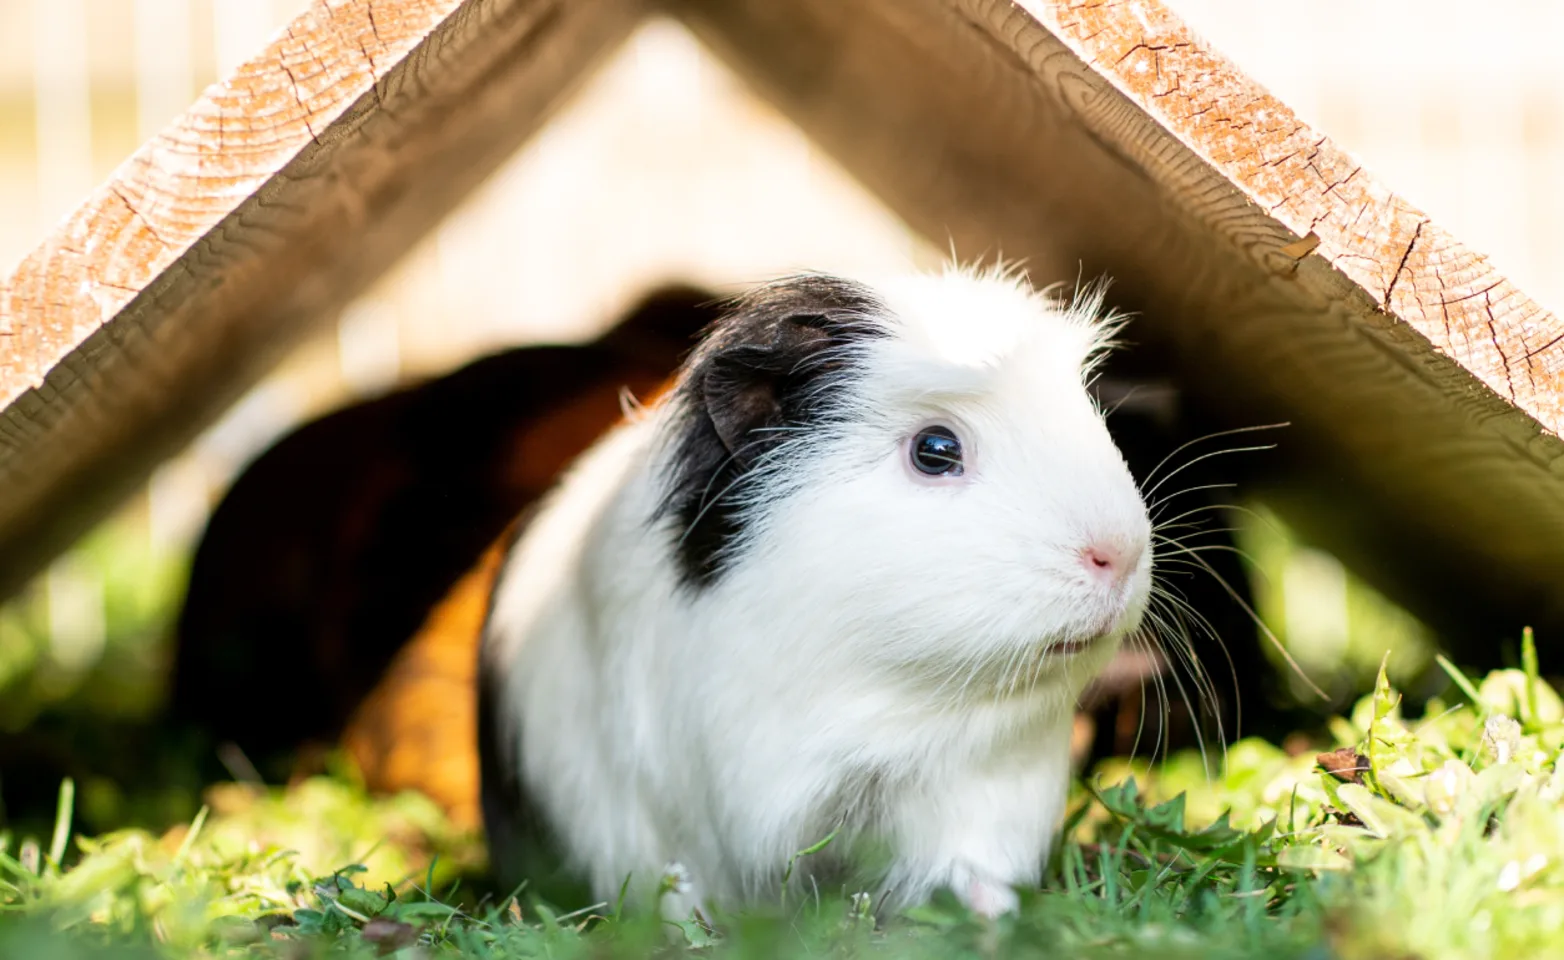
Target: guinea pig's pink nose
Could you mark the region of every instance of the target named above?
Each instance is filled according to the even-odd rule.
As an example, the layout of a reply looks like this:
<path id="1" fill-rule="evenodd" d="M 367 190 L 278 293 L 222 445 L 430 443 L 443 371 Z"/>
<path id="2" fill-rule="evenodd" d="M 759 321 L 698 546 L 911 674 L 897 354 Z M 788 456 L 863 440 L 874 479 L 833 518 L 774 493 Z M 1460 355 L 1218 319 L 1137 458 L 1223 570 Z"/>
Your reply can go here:
<path id="1" fill-rule="evenodd" d="M 1081 552 L 1082 565 L 1093 579 L 1106 584 L 1117 585 L 1125 581 L 1138 565 L 1143 546 L 1137 545 L 1133 546 L 1106 539 L 1089 544 Z"/>

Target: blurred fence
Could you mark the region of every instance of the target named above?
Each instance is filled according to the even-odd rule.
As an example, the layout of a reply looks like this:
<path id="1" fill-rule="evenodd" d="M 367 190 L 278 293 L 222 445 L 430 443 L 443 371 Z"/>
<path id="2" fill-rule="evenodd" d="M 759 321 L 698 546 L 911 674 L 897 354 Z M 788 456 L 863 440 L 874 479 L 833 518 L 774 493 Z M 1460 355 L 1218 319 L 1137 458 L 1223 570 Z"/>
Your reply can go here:
<path id="1" fill-rule="evenodd" d="M 0 701 L 0 727 L 22 723 L 41 704 L 103 680 L 117 637 L 147 650 L 177 590 L 181 554 L 232 472 L 287 426 L 346 397 L 438 370 L 499 344 L 577 337 L 607 321 L 649 283 L 676 276 L 727 287 L 807 264 L 846 270 L 932 261 L 936 256 L 790 126 L 750 96 L 677 25 L 650 24 L 552 125 L 325 333 L 307 344 L 179 459 L 160 469 L 141 498 L 85 548 L 63 559 L 23 600 L 0 613 Z M 1448 0 L 1326 0 L 1282 6 L 1243 0 L 1168 0 L 1246 70 L 1477 249 L 1543 303 L 1564 304 L 1564 175 L 1564 59 L 1551 47 L 1564 28 L 1564 4 L 1553 0 L 1494 0 L 1479 10 Z M 0 270 L 7 270 L 116 163 L 305 5 L 305 0 L 0 0 Z M 1294 547 L 1277 555 L 1266 609 L 1294 646 L 1328 652 L 1346 650 L 1361 597 L 1332 558 Z M 15 693 L 21 676 L 50 678 L 27 698 Z M 143 674 L 155 676 L 158 656 L 142 653 Z"/>

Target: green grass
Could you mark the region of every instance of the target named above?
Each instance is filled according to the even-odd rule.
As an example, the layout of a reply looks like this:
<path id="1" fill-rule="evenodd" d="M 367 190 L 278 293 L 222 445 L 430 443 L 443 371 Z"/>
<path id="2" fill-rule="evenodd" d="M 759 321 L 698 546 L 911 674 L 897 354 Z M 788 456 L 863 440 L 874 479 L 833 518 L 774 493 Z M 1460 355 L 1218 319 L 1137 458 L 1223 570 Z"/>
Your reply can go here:
<path id="1" fill-rule="evenodd" d="M 380 956 L 505 958 L 692 954 L 708 956 L 958 956 L 1310 958 L 1564 956 L 1564 703 L 1536 674 L 1534 645 L 1526 637 L 1524 670 L 1499 671 L 1475 683 L 1447 665 L 1462 699 L 1431 704 L 1422 719 L 1407 720 L 1383 672 L 1376 690 L 1332 724 L 1339 774 L 1324 773 L 1311 750 L 1293 756 L 1272 744 L 1245 740 L 1230 749 L 1222 776 L 1208 779 L 1199 756 L 1179 755 L 1160 765 L 1109 763 L 1081 785 L 1045 890 L 1025 894 L 1019 914 L 993 923 L 972 917 L 946 896 L 877 925 L 852 890 L 821 890 L 798 902 L 676 926 L 620 914 L 609 904 L 559 917 L 526 895 L 483 889 L 480 843 L 456 832 L 419 796 L 372 800 L 348 780 L 321 778 L 282 791 L 223 784 L 195 822 L 159 835 L 133 829 L 88 840 L 70 837 L 71 788 L 63 789 L 57 825 L 47 837 L 0 838 L 0 957 Z"/>

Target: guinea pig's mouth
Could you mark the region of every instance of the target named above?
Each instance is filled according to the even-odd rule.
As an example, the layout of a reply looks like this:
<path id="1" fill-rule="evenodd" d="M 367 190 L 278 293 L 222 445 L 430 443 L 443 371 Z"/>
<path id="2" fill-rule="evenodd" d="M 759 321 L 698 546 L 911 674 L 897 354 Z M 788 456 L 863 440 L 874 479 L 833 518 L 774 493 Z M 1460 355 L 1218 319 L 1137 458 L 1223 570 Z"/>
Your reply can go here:
<path id="1" fill-rule="evenodd" d="M 1122 632 L 1124 625 L 1124 610 L 1119 610 L 1086 625 L 1073 635 L 1053 641 L 1047 645 L 1046 651 L 1049 656 L 1061 657 L 1076 656 L 1084 653 Z"/>

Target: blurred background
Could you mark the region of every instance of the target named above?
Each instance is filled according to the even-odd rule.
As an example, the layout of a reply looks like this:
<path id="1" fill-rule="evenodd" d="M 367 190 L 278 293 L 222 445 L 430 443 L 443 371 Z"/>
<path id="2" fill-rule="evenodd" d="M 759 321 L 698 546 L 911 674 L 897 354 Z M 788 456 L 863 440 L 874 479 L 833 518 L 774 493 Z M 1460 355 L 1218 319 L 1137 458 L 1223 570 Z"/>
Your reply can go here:
<path id="1" fill-rule="evenodd" d="M 336 322 L 304 345 L 179 458 L 163 466 L 141 493 L 0 612 L 0 737 L 66 718 L 100 725 L 146 717 L 161 703 L 169 658 L 168 635 L 195 537 L 234 473 L 291 425 L 353 398 L 440 372 L 491 349 L 529 342 L 582 339 L 605 327 L 652 284 L 678 278 L 725 290 L 804 266 L 843 271 L 936 264 L 942 252 L 915 236 L 782 118 L 751 95 L 679 26 L 655 20 L 646 25 L 532 142 Z M 1491 0 L 1476 19 L 1454 0 L 1322 0 L 1288 7 L 1285 26 L 1254 0 L 1165 0 L 1221 50 L 1410 201 L 1426 210 L 1543 304 L 1564 306 L 1564 108 L 1563 5 L 1553 0 Z M 10 268 L 123 158 L 306 5 L 306 0 L 0 0 L 0 273 Z M 1388 650 L 1392 676 L 1405 684 L 1429 676 L 1435 638 L 1257 505 L 1240 529 L 1262 618 L 1332 700 L 1320 709 L 1337 709 L 1368 683 Z M 111 796 L 97 805 L 101 827 L 118 816 Z"/>

